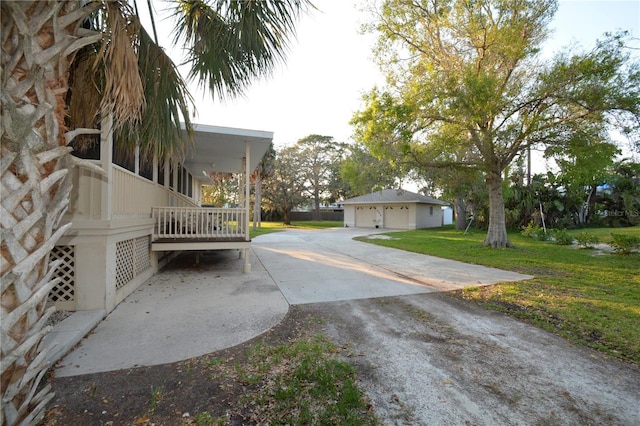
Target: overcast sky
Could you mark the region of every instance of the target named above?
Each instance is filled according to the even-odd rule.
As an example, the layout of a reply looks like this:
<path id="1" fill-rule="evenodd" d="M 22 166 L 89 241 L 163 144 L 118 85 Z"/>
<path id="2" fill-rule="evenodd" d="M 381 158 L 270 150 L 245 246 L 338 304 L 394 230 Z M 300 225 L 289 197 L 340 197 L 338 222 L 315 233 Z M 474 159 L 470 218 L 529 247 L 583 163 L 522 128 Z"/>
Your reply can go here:
<path id="1" fill-rule="evenodd" d="M 275 146 L 289 145 L 310 134 L 331 136 L 338 141 L 349 141 L 352 131 L 349 122 L 354 112 L 362 107 L 361 94 L 384 81 L 372 60 L 373 35 L 360 35 L 360 25 L 368 19 L 360 10 L 363 0 L 312 0 L 319 10 L 301 20 L 298 27 L 298 36 L 291 49 L 286 64 L 279 67 L 269 79 L 257 82 L 248 90 L 243 98 L 214 104 L 208 95 L 192 90 L 197 107 L 197 114 L 192 120 L 197 123 L 270 131 L 274 132 Z M 636 39 L 640 38 L 640 0 L 561 0 L 552 26 L 554 33 L 546 49 L 553 51 L 576 41 L 586 48 L 592 47 L 605 31 L 628 30 Z M 154 0 L 154 6 L 160 11 L 166 6 L 163 2 Z M 160 40 L 165 47 L 170 45 Z M 168 31 L 160 29 L 166 35 Z"/>

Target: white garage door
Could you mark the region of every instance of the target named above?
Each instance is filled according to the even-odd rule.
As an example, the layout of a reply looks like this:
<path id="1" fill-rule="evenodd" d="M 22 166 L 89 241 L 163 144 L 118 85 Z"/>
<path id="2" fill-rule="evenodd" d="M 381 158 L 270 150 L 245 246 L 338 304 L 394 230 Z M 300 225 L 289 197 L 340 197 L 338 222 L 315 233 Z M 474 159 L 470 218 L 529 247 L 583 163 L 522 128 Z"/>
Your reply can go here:
<path id="1" fill-rule="evenodd" d="M 409 220 L 409 205 L 393 205 L 391 206 L 384 206 L 384 227 L 391 229 L 407 229 Z"/>
<path id="2" fill-rule="evenodd" d="M 376 209 L 372 206 L 356 206 L 355 215 L 355 227 L 363 227 L 374 228 L 376 224 L 375 222 L 376 218 Z"/>

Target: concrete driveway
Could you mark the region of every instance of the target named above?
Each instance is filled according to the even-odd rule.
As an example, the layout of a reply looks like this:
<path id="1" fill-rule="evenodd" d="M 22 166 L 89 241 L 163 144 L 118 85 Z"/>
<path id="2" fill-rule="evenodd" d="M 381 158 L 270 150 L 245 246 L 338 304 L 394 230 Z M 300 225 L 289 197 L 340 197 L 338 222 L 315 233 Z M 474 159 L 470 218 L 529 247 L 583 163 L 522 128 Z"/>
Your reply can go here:
<path id="1" fill-rule="evenodd" d="M 532 326 L 451 296 L 443 290 L 527 278 L 518 274 L 389 249 L 352 240 L 353 236 L 367 234 L 366 230 L 338 229 L 317 231 L 295 230 L 265 235 L 253 240 L 252 273 L 242 274 L 237 252 L 205 252 L 200 266 L 194 267 L 190 253 L 147 282 L 114 310 L 55 370 L 59 377 L 167 363 L 199 356 L 239 344 L 279 324 L 287 314 L 287 323 L 302 325 L 309 320 L 340 347 L 340 353 L 357 368 L 359 383 L 385 425 L 640 425 L 640 370 L 637 365 L 619 361 Z"/>
<path id="2" fill-rule="evenodd" d="M 202 254 L 200 266 L 194 265 L 194 253 L 185 253 L 164 270 L 150 279 L 121 303 L 72 351 L 56 366 L 56 374 L 61 377 L 169 363 L 209 353 L 242 343 L 268 330 L 283 319 L 291 305 L 427 293 L 482 284 L 524 279 L 528 276 L 416 254 L 355 241 L 352 237 L 370 234 L 370 230 L 339 228 L 327 230 L 290 230 L 260 236 L 253 241 L 252 272 L 244 275 L 237 251 L 213 251 Z M 88 312 L 83 312 L 66 319 L 48 336 L 51 340 L 62 339 L 84 328 Z"/>
<path id="3" fill-rule="evenodd" d="M 454 290 L 470 286 L 485 285 L 508 281 L 515 281 L 532 278 L 531 276 L 384 247 L 352 240 L 357 236 L 381 237 L 370 230 L 354 228 L 337 228 L 322 230 L 290 230 L 261 236 L 253 241 L 253 250 L 291 305 L 301 304 L 415 294 Z"/>

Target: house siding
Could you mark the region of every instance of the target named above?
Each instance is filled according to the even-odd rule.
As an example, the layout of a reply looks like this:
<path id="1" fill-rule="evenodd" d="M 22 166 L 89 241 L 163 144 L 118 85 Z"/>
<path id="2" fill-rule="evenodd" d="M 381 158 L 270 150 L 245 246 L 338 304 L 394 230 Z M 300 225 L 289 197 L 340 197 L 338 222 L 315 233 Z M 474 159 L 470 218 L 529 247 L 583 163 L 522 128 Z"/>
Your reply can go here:
<path id="1" fill-rule="evenodd" d="M 350 227 L 396 229 L 417 229 L 437 227 L 442 226 L 443 215 L 442 210 L 440 205 L 409 203 L 402 204 L 369 204 L 345 205 L 344 212 L 344 227 Z"/>
<path id="2" fill-rule="evenodd" d="M 438 227 L 442 226 L 442 216 L 443 218 L 442 210 L 440 205 L 423 204 L 419 204 L 417 207 L 417 222 L 416 227 L 420 229 L 425 228 L 429 228 Z"/>
<path id="3" fill-rule="evenodd" d="M 61 310 L 103 310 L 110 311 L 175 256 L 174 252 L 152 251 L 154 224 L 151 214 L 153 206 L 188 207 L 199 207 L 202 198 L 201 184 L 183 164 L 167 158 L 162 163 L 156 157 L 151 164 L 140 165 L 138 155 L 128 167 L 117 166 L 113 156 L 113 137 L 109 118 L 103 121 L 99 151 L 87 161 L 103 170 L 76 168 L 72 170 L 72 188 L 69 205 L 64 221 L 72 223 L 72 227 L 58 242 L 54 255 L 61 262 L 53 274 L 62 280 L 50 293 L 48 302 Z M 245 158 L 249 158 L 249 142 L 242 142 Z M 242 158 L 237 158 L 237 163 L 242 164 Z M 265 133 L 262 137 L 273 137 Z"/>

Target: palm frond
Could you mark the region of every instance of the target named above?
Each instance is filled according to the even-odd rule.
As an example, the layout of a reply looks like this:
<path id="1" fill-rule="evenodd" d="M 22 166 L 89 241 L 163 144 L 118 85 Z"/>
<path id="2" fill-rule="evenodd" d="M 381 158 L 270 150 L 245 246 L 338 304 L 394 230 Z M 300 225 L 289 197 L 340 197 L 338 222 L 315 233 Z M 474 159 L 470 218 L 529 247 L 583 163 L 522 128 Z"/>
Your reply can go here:
<path id="1" fill-rule="evenodd" d="M 176 66 L 163 49 L 154 42 L 145 30 L 141 28 L 140 37 L 139 67 L 144 87 L 146 106 L 143 112 L 142 120 L 138 128 L 140 149 L 150 155 L 154 152 L 162 159 L 166 153 L 175 158 L 179 158 L 183 155 L 185 147 L 192 142 L 192 125 L 190 119 L 190 104 L 193 109 L 194 103 L 186 83 L 182 78 Z M 181 129 L 181 120 L 185 125 L 187 132 L 187 140 L 183 140 L 184 136 Z"/>
<path id="2" fill-rule="evenodd" d="M 140 121 L 145 102 L 144 90 L 138 69 L 138 54 L 137 49 L 139 45 L 140 24 L 133 11 L 127 1 L 104 1 L 100 18 L 96 20 L 103 35 L 103 43 L 96 56 L 95 67 L 96 73 L 99 69 L 104 68 L 104 85 L 102 94 L 101 111 L 113 113 L 115 127 L 121 127 L 125 122 L 134 123 Z"/>
<path id="3" fill-rule="evenodd" d="M 171 59 L 151 38 L 129 6 L 122 2 L 107 1 L 99 12 L 94 15 L 87 25 L 102 32 L 103 42 L 85 48 L 77 57 L 73 67 L 71 95 L 69 101 L 69 114 L 72 127 L 96 127 L 98 119 L 103 113 L 113 112 L 116 147 L 121 158 L 132 157 L 136 145 L 140 147 L 142 161 L 153 159 L 154 152 L 162 159 L 167 153 L 179 158 L 189 141 L 192 130 L 189 108 L 193 101 L 185 83 Z M 188 137 L 185 141 L 181 126 L 181 120 L 186 124 Z"/>
<path id="4" fill-rule="evenodd" d="M 197 81 L 200 86 L 209 89 L 214 96 L 224 97 L 241 94 L 253 80 L 270 74 L 278 63 L 283 60 L 287 52 L 291 37 L 295 35 L 295 25 L 298 18 L 308 6 L 312 7 L 308 0 L 220 0 L 209 2 L 202 0 L 177 0 L 175 11 L 176 25 L 174 43 L 186 46 L 186 62 L 191 68 L 189 78 Z"/>
<path id="5" fill-rule="evenodd" d="M 67 125 L 68 129 L 85 128 L 97 128 L 101 101 L 101 95 L 104 85 L 104 68 L 95 69 L 95 62 L 97 53 L 96 46 L 90 45 L 79 51 L 70 67 L 69 89 L 67 101 L 68 109 Z M 75 147 L 82 150 L 95 141 L 95 136 L 81 135 L 74 140 Z"/>

